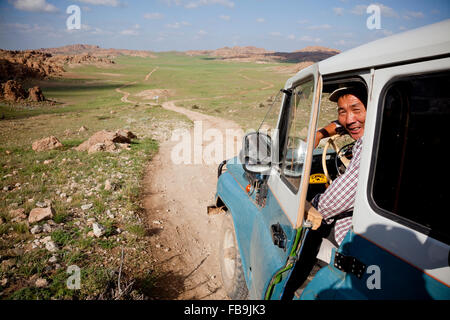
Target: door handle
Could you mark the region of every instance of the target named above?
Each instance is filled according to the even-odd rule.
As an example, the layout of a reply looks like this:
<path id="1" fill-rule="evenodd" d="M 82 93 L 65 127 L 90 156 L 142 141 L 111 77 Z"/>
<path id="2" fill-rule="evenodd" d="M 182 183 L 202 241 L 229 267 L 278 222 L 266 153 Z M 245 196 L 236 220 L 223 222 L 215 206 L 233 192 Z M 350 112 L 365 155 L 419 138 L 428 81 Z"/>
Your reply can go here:
<path id="1" fill-rule="evenodd" d="M 285 251 L 286 251 L 286 235 L 284 231 L 279 223 L 271 225 L 271 232 L 273 243 L 277 246 Z"/>

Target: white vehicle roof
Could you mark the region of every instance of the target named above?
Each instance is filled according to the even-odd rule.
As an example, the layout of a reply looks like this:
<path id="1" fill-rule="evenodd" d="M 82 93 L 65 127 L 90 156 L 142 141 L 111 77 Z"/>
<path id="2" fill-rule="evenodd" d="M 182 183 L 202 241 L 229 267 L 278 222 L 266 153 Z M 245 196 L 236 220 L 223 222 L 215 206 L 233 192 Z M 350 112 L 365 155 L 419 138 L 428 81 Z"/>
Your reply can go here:
<path id="1" fill-rule="evenodd" d="M 367 69 L 373 67 L 397 63 L 405 61 L 447 54 L 450 52 L 450 18 L 441 22 L 433 24 L 377 40 L 352 49 L 324 60 L 317 63 L 320 74 L 324 75 L 360 69 Z M 303 70 L 287 81 L 287 87 L 300 78 Z"/>

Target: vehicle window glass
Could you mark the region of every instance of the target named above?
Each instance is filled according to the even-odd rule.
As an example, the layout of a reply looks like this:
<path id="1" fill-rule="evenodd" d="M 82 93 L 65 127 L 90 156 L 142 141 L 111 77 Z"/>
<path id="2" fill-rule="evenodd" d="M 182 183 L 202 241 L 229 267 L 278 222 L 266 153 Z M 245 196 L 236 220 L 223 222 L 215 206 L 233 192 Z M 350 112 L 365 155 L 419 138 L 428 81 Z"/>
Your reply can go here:
<path id="1" fill-rule="evenodd" d="M 287 141 L 287 148 L 282 167 L 282 174 L 286 179 L 291 188 L 295 192 L 297 192 L 299 187 L 302 173 L 304 160 L 306 153 L 306 143 L 314 92 L 314 80 L 312 79 L 298 86 L 294 89 L 290 100 L 289 131 Z"/>
<path id="2" fill-rule="evenodd" d="M 277 127 L 278 119 L 281 107 L 281 103 L 283 96 L 280 90 L 278 94 L 271 96 L 266 99 L 266 105 L 261 103 L 259 107 L 264 106 L 269 106 L 265 109 L 260 110 L 265 112 L 263 121 L 256 126 L 259 132 L 263 132 L 273 138 L 274 131 Z"/>
<path id="3" fill-rule="evenodd" d="M 373 200 L 382 213 L 388 213 L 388 216 L 440 240 L 448 243 L 450 222 L 446 200 L 448 195 L 448 161 L 448 127 L 450 123 L 450 72 L 404 78 L 391 83 L 381 100 L 382 110 L 378 141 L 378 151 L 374 160 L 375 161 L 372 191 Z"/>

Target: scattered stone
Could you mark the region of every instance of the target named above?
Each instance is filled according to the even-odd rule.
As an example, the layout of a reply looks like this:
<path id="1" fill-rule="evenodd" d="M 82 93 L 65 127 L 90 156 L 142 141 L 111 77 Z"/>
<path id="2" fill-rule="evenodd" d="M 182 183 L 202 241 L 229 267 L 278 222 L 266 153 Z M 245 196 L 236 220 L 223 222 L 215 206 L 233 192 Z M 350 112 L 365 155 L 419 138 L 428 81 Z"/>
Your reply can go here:
<path id="1" fill-rule="evenodd" d="M 40 208 L 44 208 L 47 207 L 47 203 L 46 202 L 42 202 L 38 201 L 35 205 Z"/>
<path id="2" fill-rule="evenodd" d="M 13 189 L 13 187 L 9 185 L 3 187 L 3 191 L 9 191 Z"/>
<path id="3" fill-rule="evenodd" d="M 10 220 L 13 222 L 20 222 L 26 219 L 27 219 L 27 217 L 25 213 L 25 209 L 21 208 L 17 209 L 8 211 L 12 219 Z"/>
<path id="4" fill-rule="evenodd" d="M 73 199 L 71 199 L 73 198 L 69 196 L 66 200 L 67 203 L 71 203 Z"/>
<path id="5" fill-rule="evenodd" d="M 32 145 L 32 149 L 37 152 L 55 149 L 63 146 L 61 142 L 54 136 L 49 136 L 51 137 L 44 138 L 33 142 Z"/>
<path id="6" fill-rule="evenodd" d="M 111 180 L 107 180 L 105 181 L 105 185 L 104 189 L 109 191 L 112 190 L 112 185 L 110 181 Z"/>
<path id="7" fill-rule="evenodd" d="M 54 242 L 50 240 L 46 244 L 45 242 L 45 247 L 48 251 L 52 252 L 56 252 L 58 249 L 58 248 Z"/>
<path id="8" fill-rule="evenodd" d="M 53 230 L 52 229 L 50 225 L 46 223 L 47 224 L 45 224 L 42 226 L 43 232 L 48 233 L 49 233 Z"/>
<path id="9" fill-rule="evenodd" d="M 33 234 L 38 234 L 42 232 L 43 231 L 43 227 L 39 225 L 36 225 L 32 227 L 30 231 Z"/>
<path id="10" fill-rule="evenodd" d="M 53 218 L 53 210 L 51 207 L 47 207 L 45 208 L 36 208 L 32 209 L 30 213 L 28 218 L 28 222 L 31 223 L 38 222 L 46 219 L 50 219 Z"/>
<path id="11" fill-rule="evenodd" d="M 81 209 L 85 211 L 86 210 L 88 210 L 93 207 L 93 206 L 92 202 L 91 204 L 86 204 L 81 206 Z"/>
<path id="12" fill-rule="evenodd" d="M 42 288 L 47 286 L 48 284 L 47 280 L 42 278 L 38 278 L 35 283 L 35 286 L 39 288 Z"/>
<path id="13" fill-rule="evenodd" d="M 82 125 L 78 131 L 79 132 L 83 132 L 88 131 L 88 128 L 83 125 L 83 127 Z"/>
<path id="14" fill-rule="evenodd" d="M 53 255 L 48 261 L 50 263 L 54 263 L 58 262 L 58 260 L 57 256 Z"/>
<path id="15" fill-rule="evenodd" d="M 50 159 L 46 160 L 42 163 L 45 165 L 46 165 L 50 164 L 54 161 Z"/>
<path id="16" fill-rule="evenodd" d="M 96 237 L 100 237 L 104 235 L 106 230 L 105 227 L 97 223 L 93 223 L 93 232 Z"/>

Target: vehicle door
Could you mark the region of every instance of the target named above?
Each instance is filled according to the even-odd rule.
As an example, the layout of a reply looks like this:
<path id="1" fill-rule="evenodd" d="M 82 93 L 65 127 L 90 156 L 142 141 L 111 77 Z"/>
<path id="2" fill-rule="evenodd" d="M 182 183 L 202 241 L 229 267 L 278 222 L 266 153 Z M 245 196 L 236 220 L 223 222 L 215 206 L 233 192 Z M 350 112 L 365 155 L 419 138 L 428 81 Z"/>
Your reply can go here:
<path id="1" fill-rule="evenodd" d="M 289 276 L 289 271 L 280 273 L 286 266 L 292 249 L 296 239 L 298 229 L 302 226 L 307 187 L 309 182 L 309 176 L 318 111 L 322 87 L 322 81 L 316 64 L 302 71 L 295 77 L 287 82 L 285 89 L 285 97 L 278 121 L 278 131 L 273 137 L 272 156 L 276 158 L 269 177 L 267 194 L 265 205 L 261 209 L 253 227 L 251 238 L 252 247 L 250 253 L 251 283 L 250 298 L 262 299 L 266 298 L 277 299 L 281 298 L 286 280 Z M 281 276 L 274 284 L 273 278 L 279 274 Z M 266 295 L 269 289 L 273 294 Z"/>

